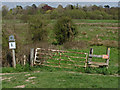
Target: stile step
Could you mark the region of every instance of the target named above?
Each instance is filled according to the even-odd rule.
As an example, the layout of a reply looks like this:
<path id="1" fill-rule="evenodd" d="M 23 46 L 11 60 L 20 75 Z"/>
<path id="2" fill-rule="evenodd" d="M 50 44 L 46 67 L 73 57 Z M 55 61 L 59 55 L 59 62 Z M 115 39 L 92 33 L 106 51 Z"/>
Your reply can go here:
<path id="1" fill-rule="evenodd" d="M 107 63 L 99 62 L 89 62 L 88 65 L 94 64 L 95 65 L 103 66 L 107 66 Z"/>

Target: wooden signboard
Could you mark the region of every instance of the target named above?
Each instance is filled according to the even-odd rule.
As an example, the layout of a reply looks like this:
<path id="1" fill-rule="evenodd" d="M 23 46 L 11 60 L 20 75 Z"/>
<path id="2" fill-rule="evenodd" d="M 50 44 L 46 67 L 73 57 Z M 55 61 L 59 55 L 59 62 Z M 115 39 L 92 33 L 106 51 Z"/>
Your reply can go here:
<path id="1" fill-rule="evenodd" d="M 104 59 L 108 59 L 110 57 L 107 55 L 103 55 L 102 59 L 103 58 Z"/>

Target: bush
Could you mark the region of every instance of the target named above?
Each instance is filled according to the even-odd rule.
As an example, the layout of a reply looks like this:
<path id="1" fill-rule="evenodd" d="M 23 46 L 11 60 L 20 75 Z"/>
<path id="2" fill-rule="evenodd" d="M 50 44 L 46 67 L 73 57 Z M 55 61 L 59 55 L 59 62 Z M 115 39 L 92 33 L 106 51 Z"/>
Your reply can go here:
<path id="1" fill-rule="evenodd" d="M 27 23 L 28 19 L 29 21 L 29 16 L 25 14 L 23 15 L 22 15 L 20 19 L 25 23 Z"/>
<path id="2" fill-rule="evenodd" d="M 30 67 L 30 65 L 28 63 L 24 66 L 23 66 L 19 64 L 16 65 L 16 68 L 10 67 L 3 67 L 2 69 L 2 73 L 9 73 L 18 72 L 22 72 L 33 71 L 37 68 L 35 67 Z"/>
<path id="3" fill-rule="evenodd" d="M 57 41 L 57 43 L 61 45 L 62 44 L 66 42 L 67 41 L 69 41 L 73 39 L 76 34 L 77 36 L 77 29 L 76 29 L 74 24 L 72 22 L 71 18 L 63 16 L 64 17 L 59 18 L 59 19 L 55 25 L 54 27 L 55 37 Z"/>
<path id="4" fill-rule="evenodd" d="M 73 19 L 85 19 L 86 18 L 86 14 L 83 10 L 79 10 L 75 9 L 77 10 L 73 9 L 75 10 L 66 10 L 64 14 L 67 16 L 69 16 Z"/>
<path id="5" fill-rule="evenodd" d="M 29 24 L 30 32 L 32 36 L 32 40 L 37 41 L 45 40 L 47 35 L 47 31 L 46 26 L 47 25 L 45 21 L 44 17 L 43 17 L 39 15 L 34 15 L 36 16 L 32 16 L 29 21 Z"/>

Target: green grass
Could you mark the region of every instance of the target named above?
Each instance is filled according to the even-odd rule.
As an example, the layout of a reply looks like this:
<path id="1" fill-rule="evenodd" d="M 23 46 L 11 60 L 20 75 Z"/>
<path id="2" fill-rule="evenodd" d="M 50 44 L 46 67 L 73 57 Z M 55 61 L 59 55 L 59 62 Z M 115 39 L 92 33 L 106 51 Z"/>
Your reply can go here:
<path id="1" fill-rule="evenodd" d="M 74 19 L 73 21 L 76 23 L 118 23 L 118 20 L 96 20 L 84 19 Z"/>
<path id="2" fill-rule="evenodd" d="M 38 77 L 33 80 L 33 81 L 28 82 L 24 81 L 29 77 L 26 77 L 24 73 L 12 75 L 5 75 L 2 77 L 15 77 L 11 79 L 11 81 L 4 80 L 2 84 L 3 84 L 3 88 L 11 88 L 16 86 L 25 84 L 26 88 L 51 88 L 69 88 L 67 87 L 74 88 L 117 88 L 118 86 L 118 77 L 108 76 L 109 75 L 119 74 L 120 70 L 118 70 L 118 48 L 115 46 L 111 46 L 110 49 L 110 59 L 108 71 L 106 68 L 90 68 L 84 69 L 86 68 L 80 68 L 72 67 L 72 69 L 56 68 L 40 66 L 29 67 L 29 65 L 24 66 L 18 65 L 17 65 L 16 69 L 15 69 L 11 67 L 6 67 L 2 68 L 2 72 L 4 73 L 21 72 L 26 72 L 31 74 L 31 76 L 33 76 Z M 103 42 L 103 40 L 107 40 L 112 41 L 110 40 L 117 41 L 118 41 L 118 30 L 110 29 L 105 28 L 110 26 L 115 27 L 118 22 L 117 20 L 80 20 L 74 19 L 76 20 L 72 20 L 76 23 L 113 23 L 111 24 L 109 25 L 102 25 L 104 26 L 98 25 L 76 25 L 78 29 L 78 35 L 75 39 L 75 41 L 83 41 L 87 42 L 88 46 L 84 49 L 67 49 L 67 51 L 71 51 L 80 52 L 89 53 L 89 49 L 92 48 L 94 49 L 94 54 L 99 55 L 107 54 L 106 53 L 106 49 L 108 48 L 104 45 L 100 46 L 95 45 L 91 46 L 89 43 L 89 41 L 91 41 L 96 38 L 96 35 L 99 35 L 98 39 L 99 37 Z M 33 44 L 29 38 L 28 40 L 29 35 L 28 28 L 27 24 L 25 24 L 18 20 L 10 22 L 10 20 L 4 20 L 3 23 L 8 23 L 7 28 L 14 31 L 13 32 L 17 35 L 17 43 L 19 48 L 25 45 L 29 45 Z M 48 40 L 49 43 L 53 43 L 55 38 L 54 39 L 53 28 L 54 23 L 55 25 L 56 20 L 51 20 L 48 26 L 49 35 L 47 36 L 49 37 Z M 106 76 L 100 75 L 102 76 L 96 75 L 87 75 L 88 73 L 99 74 L 103 74 Z M 62 71 L 73 71 L 77 73 L 66 73 Z M 13 24 L 16 23 L 15 26 L 15 31 L 12 29 L 14 29 L 11 24 Z M 103 59 L 97 59 L 97 62 L 102 61 L 106 61 Z M 58 44 L 57 48 L 61 49 L 63 46 L 64 45 L 59 46 Z M 67 53 L 67 55 L 74 56 L 74 54 Z M 33 73 L 33 71 L 40 71 L 40 73 Z M 87 33 L 86 35 L 82 34 L 82 32 L 86 32 Z M 37 84 L 31 84 L 31 82 L 35 82 Z M 78 72 L 81 72 L 85 74 L 81 74 Z M 52 62 L 53 62 L 53 60 L 49 60 Z M 61 63 L 65 63 L 67 62 L 63 62 Z M 112 32 L 117 31 L 114 33 Z M 65 57 L 62 58 L 66 59 Z M 114 25 L 112 25 L 112 24 L 116 24 Z"/>
<path id="3" fill-rule="evenodd" d="M 55 71 L 57 72 L 43 72 L 33 73 L 33 72 L 17 74 L 5 75 L 4 74 L 3 78 L 7 78 L 12 77 L 9 82 L 8 79 L 4 80 L 3 80 L 2 84 L 2 88 L 11 88 L 21 85 L 25 85 L 25 88 L 87 88 L 85 87 L 90 88 L 118 88 L 118 77 L 112 76 L 95 75 L 91 75 L 78 73 L 59 72 Z M 28 81 L 29 82 L 25 81 L 30 77 L 37 77 L 33 79 Z M 28 74 L 29 74 L 31 75 L 29 76 L 24 76 Z M 35 82 L 34 83 L 34 84 L 31 83 Z"/>
<path id="4" fill-rule="evenodd" d="M 96 20 L 84 19 L 73 19 L 73 22 L 76 23 L 118 23 L 118 20 Z M 53 20 L 50 21 L 50 23 L 55 23 L 57 21 L 53 19 Z"/>

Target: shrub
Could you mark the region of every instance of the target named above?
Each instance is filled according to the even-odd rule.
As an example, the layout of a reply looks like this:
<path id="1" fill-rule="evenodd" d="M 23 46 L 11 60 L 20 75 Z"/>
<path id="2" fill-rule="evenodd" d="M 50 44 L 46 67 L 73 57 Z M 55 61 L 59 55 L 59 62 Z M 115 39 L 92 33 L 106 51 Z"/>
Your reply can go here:
<path id="1" fill-rule="evenodd" d="M 25 22 L 26 24 L 29 19 L 29 16 L 25 14 L 23 15 L 22 15 L 20 19 L 23 20 L 24 24 Z"/>
<path id="2" fill-rule="evenodd" d="M 64 17 L 59 18 L 57 22 L 54 27 L 55 37 L 57 41 L 57 43 L 61 45 L 62 44 L 67 41 L 69 41 L 73 39 L 76 34 L 77 36 L 77 29 L 76 29 L 74 24 L 72 22 L 71 18 L 63 16 Z"/>
<path id="3" fill-rule="evenodd" d="M 63 13 L 67 16 L 69 16 L 73 19 L 85 19 L 86 17 L 86 13 L 82 10 L 72 9 L 74 10 L 67 10 Z"/>
<path id="4" fill-rule="evenodd" d="M 36 16 L 32 16 L 30 19 L 29 24 L 30 32 L 32 36 L 32 40 L 36 41 L 45 40 L 47 35 L 46 24 L 45 19 L 39 15 L 34 15 Z"/>

